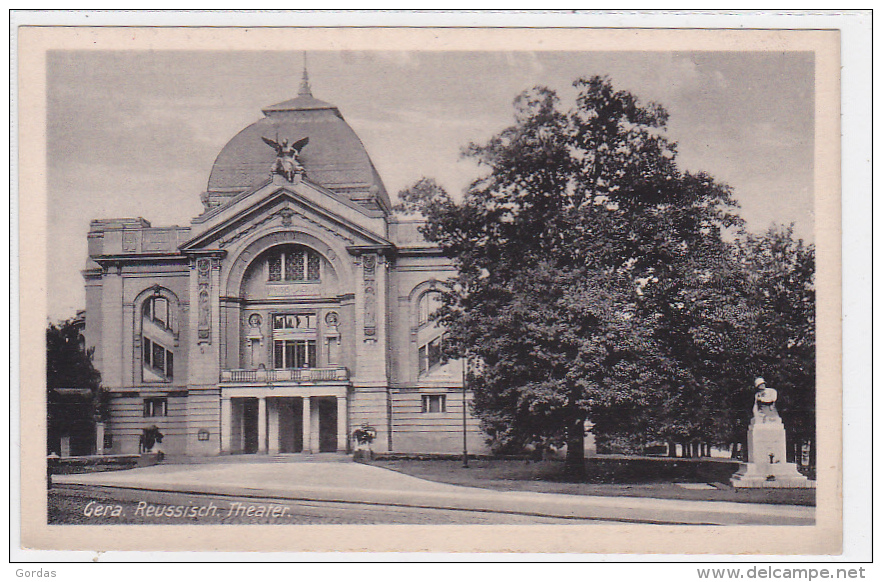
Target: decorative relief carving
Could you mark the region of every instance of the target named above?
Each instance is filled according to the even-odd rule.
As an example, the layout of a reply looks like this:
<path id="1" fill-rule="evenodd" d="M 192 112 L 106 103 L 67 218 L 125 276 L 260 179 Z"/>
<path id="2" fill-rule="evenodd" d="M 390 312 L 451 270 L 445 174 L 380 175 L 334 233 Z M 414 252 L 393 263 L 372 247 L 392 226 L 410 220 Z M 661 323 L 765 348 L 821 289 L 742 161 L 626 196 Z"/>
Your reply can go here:
<path id="1" fill-rule="evenodd" d="M 219 241 L 218 245 L 221 249 L 225 247 L 253 231 L 260 226 L 270 221 L 281 214 L 284 209 L 280 210 L 265 216 L 261 219 L 251 224 L 247 227 L 233 234 L 229 237 Z"/>
<path id="2" fill-rule="evenodd" d="M 124 232 L 122 241 L 123 249 L 122 247 L 123 252 L 137 252 L 137 233 L 133 232 Z"/>
<path id="3" fill-rule="evenodd" d="M 205 258 L 199 258 L 197 262 L 198 304 L 198 337 L 199 343 L 210 343 L 210 296 L 212 263 L 211 259 Z"/>
<path id="4" fill-rule="evenodd" d="M 285 207 L 267 215 L 243 229 L 226 238 L 220 240 L 218 244 L 219 248 L 223 248 L 252 232 L 260 226 L 272 220 L 277 217 L 281 217 L 281 222 L 283 226 L 293 226 L 293 219 L 295 216 L 326 231 L 350 244 L 355 244 L 353 239 L 328 226 L 321 222 L 316 220 L 304 213 L 298 211 L 289 207 Z"/>
<path id="5" fill-rule="evenodd" d="M 372 254 L 367 254 L 362 257 L 362 263 L 364 283 L 364 329 L 365 341 L 376 341 L 375 337 L 377 332 L 376 325 L 376 294 L 375 287 L 376 255 Z"/>

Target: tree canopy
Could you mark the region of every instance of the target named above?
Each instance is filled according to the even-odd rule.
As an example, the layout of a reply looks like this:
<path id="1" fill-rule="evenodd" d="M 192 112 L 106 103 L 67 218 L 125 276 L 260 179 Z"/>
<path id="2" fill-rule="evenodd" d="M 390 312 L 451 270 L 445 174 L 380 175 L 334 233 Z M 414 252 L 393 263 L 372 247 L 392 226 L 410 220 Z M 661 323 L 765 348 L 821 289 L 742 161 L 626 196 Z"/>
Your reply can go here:
<path id="1" fill-rule="evenodd" d="M 56 324 L 49 324 L 46 334 L 47 346 L 47 389 L 66 388 L 87 388 L 96 392 L 100 384 L 101 374 L 93 367 L 91 353 L 85 350 L 82 343 L 83 339 L 78 322 L 74 319 L 70 319 Z"/>
<path id="2" fill-rule="evenodd" d="M 470 384 L 475 393 L 475 411 L 497 449 L 528 444 L 567 445 L 568 469 L 578 473 L 583 466 L 584 424 L 590 419 L 600 431 L 636 432 L 646 439 L 668 440 L 702 433 L 723 440 L 728 424 L 719 422 L 721 406 L 730 413 L 733 387 L 752 386 L 753 367 L 736 360 L 746 351 L 729 352 L 731 342 L 743 341 L 748 352 L 751 339 L 734 331 L 756 323 L 744 313 L 756 314 L 756 292 L 745 287 L 743 268 L 760 258 L 754 251 L 766 243 L 755 237 L 738 247 L 730 241 L 743 225 L 730 189 L 706 174 L 681 171 L 677 164 L 677 146 L 666 136 L 667 111 L 656 103 L 642 104 L 627 91 L 615 90 L 608 78 L 578 79 L 576 105 L 565 112 L 553 90 L 538 86 L 515 99 L 515 123 L 482 145 L 470 144 L 463 153 L 488 170 L 456 202 L 432 180 L 424 179 L 400 193 L 400 211 L 421 213 L 428 219 L 423 231 L 459 268 L 435 317 L 445 326 L 447 355 L 472 357 L 478 362 Z M 787 277 L 769 258 L 762 267 Z M 772 282 L 759 276 L 755 284 Z"/>
<path id="3" fill-rule="evenodd" d="M 47 447 L 50 452 L 59 452 L 59 438 L 63 435 L 76 435 L 81 438 L 93 432 L 95 420 L 106 413 L 101 401 L 105 394 L 100 390 L 101 375 L 93 366 L 91 352 L 84 349 L 79 322 L 74 318 L 55 324 L 50 324 L 46 330 L 47 352 L 47 373 L 46 380 L 47 394 Z M 60 393 L 57 389 L 84 389 L 88 391 L 88 396 L 66 395 Z"/>

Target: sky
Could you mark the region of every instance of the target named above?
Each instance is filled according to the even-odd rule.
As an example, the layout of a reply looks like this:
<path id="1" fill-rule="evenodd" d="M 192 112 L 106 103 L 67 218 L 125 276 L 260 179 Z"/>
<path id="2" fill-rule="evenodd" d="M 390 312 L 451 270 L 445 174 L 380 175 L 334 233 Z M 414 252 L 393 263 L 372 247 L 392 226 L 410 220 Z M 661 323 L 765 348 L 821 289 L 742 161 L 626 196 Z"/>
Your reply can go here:
<path id="1" fill-rule="evenodd" d="M 704 171 L 732 187 L 750 231 L 762 232 L 774 223 L 794 224 L 796 235 L 813 243 L 814 67 L 812 52 L 388 52 L 309 52 L 308 64 L 313 96 L 336 105 L 365 146 L 391 196 L 423 176 L 431 177 L 456 196 L 481 170 L 459 154 L 469 142 L 482 143 L 513 122 L 512 100 L 522 91 L 541 84 L 557 91 L 566 107 L 572 105 L 575 94 L 572 83 L 576 78 L 607 74 L 616 88 L 631 91 L 643 104 L 654 100 L 669 111 L 668 137 L 679 144 L 679 166 L 686 171 Z M 91 219 L 142 216 L 155 226 L 186 225 L 203 210 L 199 201 L 217 154 L 236 133 L 262 117 L 261 108 L 296 97 L 303 65 L 302 52 L 267 51 L 61 51 L 49 53 L 47 68 L 47 165 L 49 248 L 49 320 L 69 318 L 86 304 L 82 274 L 86 259 L 86 237 Z"/>

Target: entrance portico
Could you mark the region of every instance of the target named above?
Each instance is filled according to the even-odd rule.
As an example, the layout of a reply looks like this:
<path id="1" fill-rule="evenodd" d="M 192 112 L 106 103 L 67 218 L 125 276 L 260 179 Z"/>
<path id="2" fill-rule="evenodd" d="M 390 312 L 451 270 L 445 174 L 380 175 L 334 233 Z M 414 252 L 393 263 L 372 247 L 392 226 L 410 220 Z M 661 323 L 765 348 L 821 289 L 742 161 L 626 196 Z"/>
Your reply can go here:
<path id="1" fill-rule="evenodd" d="M 265 453 L 274 454 L 285 453 L 348 452 L 348 385 L 295 386 L 273 385 L 261 387 L 221 387 L 221 452 L 226 453 Z"/>

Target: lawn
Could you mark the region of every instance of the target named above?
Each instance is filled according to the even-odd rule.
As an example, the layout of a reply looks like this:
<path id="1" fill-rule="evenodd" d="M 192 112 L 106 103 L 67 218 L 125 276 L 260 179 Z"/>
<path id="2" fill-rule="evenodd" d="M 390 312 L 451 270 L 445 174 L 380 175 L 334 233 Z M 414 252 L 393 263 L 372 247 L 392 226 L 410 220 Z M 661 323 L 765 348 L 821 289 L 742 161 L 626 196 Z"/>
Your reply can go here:
<path id="1" fill-rule="evenodd" d="M 632 461 L 620 459 L 588 460 L 586 482 L 567 482 L 563 473 L 563 463 L 559 461 L 535 461 L 492 459 L 469 459 L 469 468 L 463 468 L 461 460 L 442 460 L 382 459 L 371 461 L 374 465 L 431 481 L 503 491 L 523 491 L 585 495 L 628 497 L 646 497 L 685 500 L 720 501 L 815 506 L 815 489 L 734 489 L 728 485 L 724 475 L 731 473 L 732 464 L 708 462 L 700 463 L 679 461 L 639 459 Z"/>

